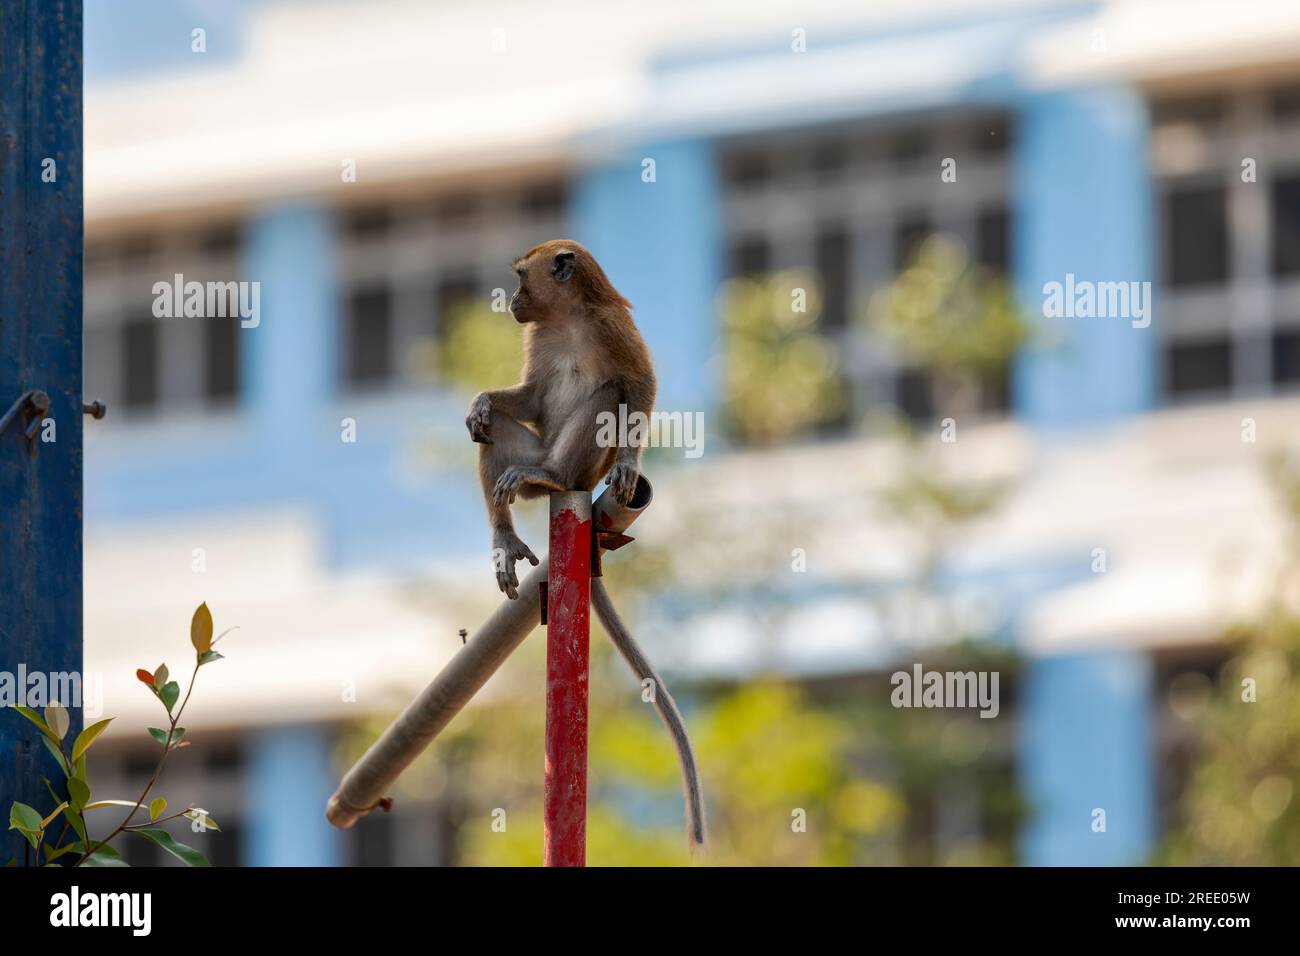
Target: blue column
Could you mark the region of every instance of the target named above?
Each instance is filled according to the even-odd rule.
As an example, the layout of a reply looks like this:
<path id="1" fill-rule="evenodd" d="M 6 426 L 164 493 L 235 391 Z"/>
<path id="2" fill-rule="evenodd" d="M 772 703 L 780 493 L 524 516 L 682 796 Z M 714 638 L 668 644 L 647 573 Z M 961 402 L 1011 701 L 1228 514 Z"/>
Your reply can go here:
<path id="1" fill-rule="evenodd" d="M 313 427 L 322 420 L 320 409 L 335 394 L 338 330 L 336 312 L 338 299 L 332 223 L 329 213 L 320 207 L 294 204 L 273 207 L 262 211 L 250 224 L 243 278 L 261 283 L 261 318 L 258 327 L 241 329 L 245 381 L 244 400 L 254 422 L 258 443 L 265 453 L 281 463 L 308 462 Z"/>
<path id="2" fill-rule="evenodd" d="M 656 359 L 660 389 L 658 406 L 666 411 L 706 409 L 716 393 L 707 360 L 713 352 L 719 330 L 715 302 L 722 271 L 721 200 L 713 144 L 702 140 L 680 140 L 627 149 L 613 162 L 589 169 L 577 179 L 572 217 L 575 239 L 593 251 L 618 289 L 633 302 L 636 320 Z M 645 159 L 654 160 L 655 182 L 642 181 Z"/>
<path id="3" fill-rule="evenodd" d="M 1158 379 L 1157 310 L 1151 326 L 1139 330 L 1123 319 L 1042 317 L 1044 283 L 1065 281 L 1066 273 L 1091 282 L 1151 281 L 1156 294 L 1153 215 L 1147 147 L 1148 119 L 1144 101 L 1134 91 L 1108 89 L 1049 93 L 1029 97 L 1020 105 L 1013 181 L 1016 190 L 1014 256 L 1017 289 L 1026 308 L 1039 324 L 1042 340 L 1023 352 L 1015 370 L 1014 401 L 1017 416 L 1035 425 L 1099 424 L 1152 408 Z"/>
<path id="4" fill-rule="evenodd" d="M 0 669 L 16 679 L 21 665 L 30 673 L 80 675 L 82 670 L 82 261 L 83 257 L 82 74 L 82 6 L 80 0 L 0 4 L 0 202 L 0 416 L 29 390 L 46 393 L 50 405 L 39 417 L 54 420 L 54 441 L 44 442 L 41 429 L 32 447 L 24 434 L 30 416 L 39 429 L 38 410 L 27 404 L 0 434 Z M 37 738 L 40 731 L 14 711 L 0 707 L 0 812 L 7 816 L 14 799 L 47 813 L 55 806 L 41 778 L 46 776 L 62 791 L 63 774 Z M 35 862 L 27 844 L 16 831 L 0 832 L 0 866 L 11 858 Z M 71 740 L 83 725 L 79 700 L 63 699 L 71 709 Z M 39 704 L 18 687 L 13 703 Z"/>
<path id="5" fill-rule="evenodd" d="M 1022 861 L 1029 865 L 1127 865 L 1141 863 L 1152 848 L 1154 833 L 1155 756 L 1153 735 L 1152 668 L 1147 655 L 1127 650 L 1036 659 L 1028 668 L 1021 726 L 1020 781 L 1032 815 L 1022 835 Z M 1105 832 L 1094 831 L 1095 810 L 1105 812 Z"/>
<path id="6" fill-rule="evenodd" d="M 332 828 L 324 816 L 324 807 L 338 780 L 333 764 L 331 738 L 326 729 L 309 726 L 287 726 L 255 731 L 249 742 L 249 755 L 244 805 L 247 815 L 246 866 L 337 866 L 343 861 L 340 833 Z"/>

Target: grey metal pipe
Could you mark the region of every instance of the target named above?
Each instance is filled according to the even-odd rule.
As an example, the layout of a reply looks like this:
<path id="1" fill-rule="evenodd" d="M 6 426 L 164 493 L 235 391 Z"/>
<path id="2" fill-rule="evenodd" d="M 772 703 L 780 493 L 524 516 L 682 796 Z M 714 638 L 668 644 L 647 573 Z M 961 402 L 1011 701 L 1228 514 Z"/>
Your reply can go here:
<path id="1" fill-rule="evenodd" d="M 540 600 L 539 585 L 546 580 L 548 561 L 545 557 L 521 582 L 517 600 L 505 599 L 480 628 L 345 775 L 336 791 L 327 801 L 326 818 L 336 827 L 347 829 L 375 807 L 395 780 L 452 720 L 539 623 Z M 650 503 L 653 488 L 642 474 L 631 502 L 626 506 L 619 504 L 608 487 L 592 505 L 593 533 L 622 534 Z"/>

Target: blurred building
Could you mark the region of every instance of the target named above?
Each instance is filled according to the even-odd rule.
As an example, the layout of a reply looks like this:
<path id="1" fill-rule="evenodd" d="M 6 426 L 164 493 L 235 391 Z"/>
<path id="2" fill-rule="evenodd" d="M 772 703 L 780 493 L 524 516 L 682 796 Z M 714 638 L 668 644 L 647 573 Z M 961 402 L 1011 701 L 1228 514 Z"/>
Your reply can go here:
<path id="1" fill-rule="evenodd" d="M 1010 276 L 1031 314 L 1051 281 L 1153 282 L 1153 321 L 1047 318 L 959 452 L 1018 479 L 1015 498 L 956 555 L 948 579 L 998 607 L 997 628 L 1031 656 L 1012 726 L 1016 772 L 1035 811 L 1020 844 L 1025 864 L 1134 863 L 1154 846 L 1179 783 L 1181 742 L 1163 700 L 1174 673 L 1214 667 L 1222 625 L 1253 602 L 1279 534 L 1242 420 L 1252 418 L 1261 444 L 1293 434 L 1300 356 L 1300 8 L 1288 2 L 994 0 L 616 5 L 576 0 L 557 11 L 517 2 L 87 2 L 86 397 L 107 402 L 110 417 L 86 428 L 87 670 L 104 674 L 104 712 L 136 726 L 152 703 L 131 684 L 135 668 L 184 654 L 189 610 L 207 599 L 221 629 L 238 624 L 226 661 L 204 673 L 192 724 L 212 745 L 168 789 L 199 796 L 234 839 L 195 838 L 222 863 L 422 862 L 439 858 L 435 823 L 421 818 L 343 838 L 323 822 L 338 727 L 364 713 L 393 712 L 449 657 L 495 598 L 461 395 L 418 374 L 452 307 L 512 288 L 511 259 L 540 240 L 566 234 L 591 248 L 630 300 L 660 365 L 661 409 L 712 410 L 717 398 L 718 291 L 725 277 L 795 267 L 814 270 L 824 289 L 823 329 L 841 344 L 852 402 L 843 420 L 793 450 L 709 454 L 681 465 L 672 488 L 725 481 L 745 508 L 793 488 L 824 496 L 846 461 L 864 475 L 877 461 L 858 427 L 868 409 L 891 402 L 921 420 L 932 414 L 923 380 L 854 318 L 928 233 L 960 236 L 980 262 Z M 804 608 L 820 625 L 781 636 L 776 660 L 792 675 L 809 677 L 884 666 L 872 643 L 888 627 L 852 593 Z M 155 317 L 153 287 L 174 277 L 260 282 L 260 322 Z M 718 616 L 701 618 L 678 673 L 744 677 L 755 651 Z M 865 512 L 837 529 L 869 553 L 861 570 L 889 580 L 888 539 Z M 135 774 L 136 750 L 115 733 L 116 775 Z M 1106 809 L 1107 832 L 1092 832 L 1093 808 Z M 940 179 L 945 159 L 956 159 L 956 182 Z"/>

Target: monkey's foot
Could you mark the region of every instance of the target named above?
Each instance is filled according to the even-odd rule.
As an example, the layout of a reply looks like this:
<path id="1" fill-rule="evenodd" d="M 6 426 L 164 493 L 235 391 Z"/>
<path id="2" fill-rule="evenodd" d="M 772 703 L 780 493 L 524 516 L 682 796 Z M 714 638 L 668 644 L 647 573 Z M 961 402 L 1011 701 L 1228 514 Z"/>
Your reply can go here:
<path id="1" fill-rule="evenodd" d="M 493 489 L 493 499 L 497 506 L 503 506 L 514 503 L 515 499 L 523 485 L 537 480 L 540 476 L 537 470 L 515 465 L 506 468 L 499 477 Z"/>
<path id="2" fill-rule="evenodd" d="M 627 505 L 632 501 L 638 484 L 639 472 L 635 465 L 620 462 L 615 464 L 605 479 L 605 483 L 612 486 L 615 497 L 620 504 Z"/>
<path id="3" fill-rule="evenodd" d="M 481 393 L 474 399 L 465 422 L 471 438 L 475 443 L 491 444 L 490 432 L 491 414 L 491 406 L 490 401 L 486 393 Z"/>
<path id="4" fill-rule="evenodd" d="M 512 600 L 517 598 L 519 582 L 515 570 L 516 561 L 526 559 L 535 567 L 540 561 L 513 531 L 508 529 L 497 529 L 493 536 L 493 564 L 499 588 Z"/>

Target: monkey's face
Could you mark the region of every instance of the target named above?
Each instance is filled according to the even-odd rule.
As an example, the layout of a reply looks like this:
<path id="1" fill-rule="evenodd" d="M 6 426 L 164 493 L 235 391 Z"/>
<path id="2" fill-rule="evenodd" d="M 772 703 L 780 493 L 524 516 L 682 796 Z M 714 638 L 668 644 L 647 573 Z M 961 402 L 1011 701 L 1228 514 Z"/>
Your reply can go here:
<path id="1" fill-rule="evenodd" d="M 561 250 L 554 253 L 539 254 L 514 262 L 514 268 L 520 284 L 510 300 L 510 310 L 516 321 L 522 324 L 544 320 L 549 316 L 566 311 L 574 305 L 577 297 L 572 279 L 575 271 L 575 253 L 568 250 Z"/>

